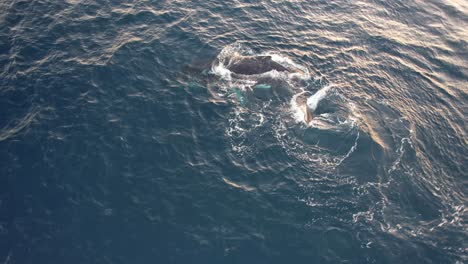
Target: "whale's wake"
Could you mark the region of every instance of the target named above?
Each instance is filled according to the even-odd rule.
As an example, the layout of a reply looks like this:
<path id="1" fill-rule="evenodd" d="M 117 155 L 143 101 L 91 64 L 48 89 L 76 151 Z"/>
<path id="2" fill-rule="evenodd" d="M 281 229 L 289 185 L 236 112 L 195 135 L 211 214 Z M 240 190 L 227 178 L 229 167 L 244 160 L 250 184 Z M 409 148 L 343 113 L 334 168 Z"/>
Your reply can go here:
<path id="1" fill-rule="evenodd" d="M 225 132 L 232 144 L 232 151 L 238 155 L 245 157 L 253 156 L 267 152 L 279 146 L 287 156 L 291 156 L 296 159 L 305 160 L 326 170 L 334 168 L 343 162 L 357 147 L 359 136 L 359 131 L 356 120 L 347 101 L 332 84 L 323 85 L 312 77 L 306 67 L 281 54 L 271 52 L 257 53 L 239 43 L 225 47 L 220 53 L 212 65 L 211 70 L 219 79 L 217 87 L 235 106 L 229 118 L 229 125 Z M 258 98 L 256 90 L 266 91 L 273 90 L 274 96 Z M 252 58 L 264 64 L 252 70 Z M 239 62 L 244 58 L 248 58 L 249 62 L 239 67 Z M 235 63 L 237 73 L 230 70 Z"/>

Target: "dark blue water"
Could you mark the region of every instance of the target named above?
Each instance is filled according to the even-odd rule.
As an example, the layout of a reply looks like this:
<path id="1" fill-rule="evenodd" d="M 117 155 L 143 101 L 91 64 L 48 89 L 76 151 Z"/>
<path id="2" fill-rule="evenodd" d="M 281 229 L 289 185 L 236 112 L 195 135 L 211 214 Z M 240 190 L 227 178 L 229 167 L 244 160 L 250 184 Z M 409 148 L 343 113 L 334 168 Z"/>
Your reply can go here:
<path id="1" fill-rule="evenodd" d="M 464 263 L 468 262 L 467 203 L 468 139 L 467 135 L 468 97 L 468 3 L 462 0 L 394 1 L 362 0 L 318 1 L 160 1 L 14 0 L 0 2 L 0 263 L 418 263 Z M 250 95 L 245 80 L 231 78 L 215 67 L 222 54 L 232 55 L 237 52 L 249 55 L 272 54 L 305 70 L 297 82 L 286 76 L 274 77 L 288 92 L 260 99 Z M 312 94 L 327 91 L 318 103 L 311 125 L 302 123 L 290 99 L 301 90 Z"/>

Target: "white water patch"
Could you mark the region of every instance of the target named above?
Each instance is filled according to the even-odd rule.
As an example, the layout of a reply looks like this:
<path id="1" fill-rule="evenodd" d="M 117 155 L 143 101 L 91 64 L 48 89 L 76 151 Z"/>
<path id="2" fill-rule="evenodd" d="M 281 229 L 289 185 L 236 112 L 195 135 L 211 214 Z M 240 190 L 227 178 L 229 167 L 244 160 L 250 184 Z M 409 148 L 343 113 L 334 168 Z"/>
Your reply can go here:
<path id="1" fill-rule="evenodd" d="M 289 74 L 290 77 L 297 77 L 304 80 L 307 80 L 311 78 L 311 76 L 308 68 L 304 66 L 300 65 L 296 63 L 291 59 L 287 57 L 274 53 L 266 53 L 265 55 L 271 56 L 272 60 L 289 69 L 295 69 L 297 70 Z"/>
<path id="2" fill-rule="evenodd" d="M 307 91 L 303 91 L 293 95 L 293 96 L 290 102 L 290 104 L 292 116 L 296 122 L 297 123 L 302 123 L 300 122 L 306 123 L 304 109 L 299 106 L 297 102 L 297 98 L 302 95 L 306 93 L 307 93 Z"/>
<path id="3" fill-rule="evenodd" d="M 212 65 L 211 72 L 216 75 L 220 77 L 221 79 L 231 81 L 232 79 L 232 72 L 228 68 L 231 60 L 238 58 L 246 54 L 251 53 L 251 51 L 246 49 L 246 48 L 237 43 L 230 45 L 223 48 Z"/>
<path id="4" fill-rule="evenodd" d="M 261 131 L 269 117 L 267 109 L 269 105 L 269 102 L 265 102 L 261 107 L 255 111 L 240 106 L 233 109 L 228 119 L 229 126 L 227 127 L 225 132 L 230 141 L 233 152 L 240 156 L 247 155 L 253 151 L 255 141 L 252 141 Z"/>
<path id="5" fill-rule="evenodd" d="M 231 77 L 231 71 L 225 67 L 226 66 L 222 63 L 218 63 L 220 64 L 216 64 L 212 65 L 212 72 L 217 75 L 221 77 L 222 79 L 229 80 L 229 82 L 232 78 Z"/>

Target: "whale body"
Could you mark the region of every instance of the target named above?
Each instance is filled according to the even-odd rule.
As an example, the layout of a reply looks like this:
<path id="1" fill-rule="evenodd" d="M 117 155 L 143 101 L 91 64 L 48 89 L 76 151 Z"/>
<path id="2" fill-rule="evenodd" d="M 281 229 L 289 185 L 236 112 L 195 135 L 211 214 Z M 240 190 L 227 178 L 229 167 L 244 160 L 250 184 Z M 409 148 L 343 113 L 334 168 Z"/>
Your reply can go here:
<path id="1" fill-rule="evenodd" d="M 248 75 L 253 75 L 260 74 L 275 70 L 279 72 L 289 72 L 289 69 L 274 61 L 271 56 L 243 56 L 241 57 L 234 58 L 228 63 L 227 67 L 230 71 L 237 74 Z"/>

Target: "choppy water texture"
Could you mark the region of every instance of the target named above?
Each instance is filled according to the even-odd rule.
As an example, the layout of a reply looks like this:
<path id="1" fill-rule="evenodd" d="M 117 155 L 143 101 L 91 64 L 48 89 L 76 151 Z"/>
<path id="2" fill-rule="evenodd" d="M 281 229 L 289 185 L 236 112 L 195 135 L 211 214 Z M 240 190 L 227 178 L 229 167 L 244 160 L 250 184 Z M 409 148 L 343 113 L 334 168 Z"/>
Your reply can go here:
<path id="1" fill-rule="evenodd" d="M 0 262 L 5 263 L 467 263 L 467 189 L 468 5 L 464 0 L 392 1 L 367 0 L 313 1 L 80 1 L 14 0 L 0 2 Z M 220 57 L 235 52 L 253 55 L 273 54 L 276 60 L 301 68 L 299 76 L 269 72 L 287 91 L 262 98 L 249 95 L 249 80 L 232 76 L 216 64 Z M 316 111 L 310 125 L 304 124 L 292 97 L 302 92 L 315 96 Z"/>

